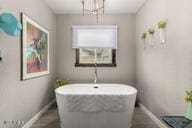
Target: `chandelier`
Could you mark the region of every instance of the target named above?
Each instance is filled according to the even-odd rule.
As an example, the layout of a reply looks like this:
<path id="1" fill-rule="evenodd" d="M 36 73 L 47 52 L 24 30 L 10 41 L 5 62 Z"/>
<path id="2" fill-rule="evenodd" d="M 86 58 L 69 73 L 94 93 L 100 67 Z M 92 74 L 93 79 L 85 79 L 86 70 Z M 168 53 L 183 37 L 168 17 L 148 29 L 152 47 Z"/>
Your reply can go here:
<path id="1" fill-rule="evenodd" d="M 96 15 L 97 20 L 97 24 L 98 22 L 99 14 L 102 12 L 104 14 L 105 3 L 104 5 L 105 0 L 94 0 L 94 8 L 92 9 L 85 9 L 85 2 L 86 1 L 82 0 L 83 12 L 83 17 L 85 13 Z"/>

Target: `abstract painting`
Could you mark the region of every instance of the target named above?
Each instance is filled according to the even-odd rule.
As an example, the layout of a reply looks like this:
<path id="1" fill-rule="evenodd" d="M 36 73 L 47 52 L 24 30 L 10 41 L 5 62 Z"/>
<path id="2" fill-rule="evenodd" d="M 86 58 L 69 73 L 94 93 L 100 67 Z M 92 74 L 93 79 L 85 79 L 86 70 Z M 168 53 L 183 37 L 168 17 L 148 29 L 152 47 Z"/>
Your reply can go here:
<path id="1" fill-rule="evenodd" d="M 49 74 L 49 34 L 48 30 L 43 27 L 30 18 L 24 14 L 22 12 L 22 25 L 23 23 L 22 39 L 22 80 L 28 79 L 44 75 Z"/>

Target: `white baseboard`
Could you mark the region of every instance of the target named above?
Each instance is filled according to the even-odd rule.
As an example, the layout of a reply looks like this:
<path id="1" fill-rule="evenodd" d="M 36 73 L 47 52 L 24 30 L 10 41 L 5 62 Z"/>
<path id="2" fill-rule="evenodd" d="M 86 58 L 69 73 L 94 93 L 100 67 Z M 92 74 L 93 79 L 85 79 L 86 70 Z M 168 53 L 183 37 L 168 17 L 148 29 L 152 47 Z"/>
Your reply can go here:
<path id="1" fill-rule="evenodd" d="M 38 113 L 24 125 L 22 128 L 30 128 L 34 122 L 36 122 L 48 109 L 54 104 L 56 100 L 55 99 L 53 100 L 48 104 Z"/>
<path id="2" fill-rule="evenodd" d="M 147 114 L 159 127 L 160 128 L 169 128 L 164 124 L 152 113 L 146 108 L 143 104 L 139 103 L 139 106 L 143 112 Z"/>

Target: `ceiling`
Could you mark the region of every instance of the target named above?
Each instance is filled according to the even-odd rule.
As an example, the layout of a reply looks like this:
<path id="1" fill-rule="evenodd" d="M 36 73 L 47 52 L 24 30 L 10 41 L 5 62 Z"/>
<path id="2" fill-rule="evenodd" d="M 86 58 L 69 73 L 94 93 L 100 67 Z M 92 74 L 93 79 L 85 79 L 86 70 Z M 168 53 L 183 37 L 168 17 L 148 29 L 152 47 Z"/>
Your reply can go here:
<path id="1" fill-rule="evenodd" d="M 136 13 L 141 6 L 143 5 L 146 0 L 105 0 L 105 13 L 110 14 L 128 13 Z M 82 0 L 45 0 L 45 1 L 56 14 L 81 14 L 82 12 Z M 85 8 L 87 9 L 91 9 L 93 6 L 93 1 L 95 0 L 84 0 L 85 2 Z"/>

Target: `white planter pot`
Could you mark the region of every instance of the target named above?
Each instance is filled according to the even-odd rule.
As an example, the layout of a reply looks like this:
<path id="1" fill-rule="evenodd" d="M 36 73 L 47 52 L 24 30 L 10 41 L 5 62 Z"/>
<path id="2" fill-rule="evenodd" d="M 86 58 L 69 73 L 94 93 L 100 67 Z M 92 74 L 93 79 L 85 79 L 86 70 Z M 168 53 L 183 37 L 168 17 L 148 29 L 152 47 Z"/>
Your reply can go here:
<path id="1" fill-rule="evenodd" d="M 160 42 L 161 44 L 165 44 L 166 40 L 166 38 L 165 29 L 161 28 L 160 30 L 159 28 L 160 36 Z"/>
<path id="2" fill-rule="evenodd" d="M 153 35 L 149 35 L 149 45 L 153 47 L 155 45 Z"/>
<path id="3" fill-rule="evenodd" d="M 146 41 L 147 40 L 143 39 L 143 48 L 146 49 Z"/>

